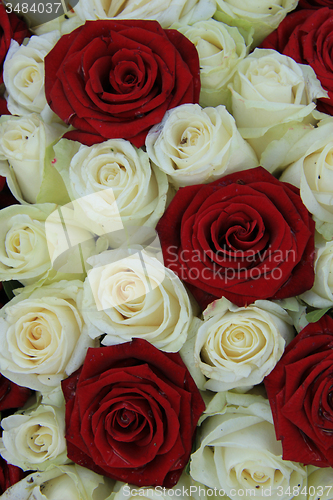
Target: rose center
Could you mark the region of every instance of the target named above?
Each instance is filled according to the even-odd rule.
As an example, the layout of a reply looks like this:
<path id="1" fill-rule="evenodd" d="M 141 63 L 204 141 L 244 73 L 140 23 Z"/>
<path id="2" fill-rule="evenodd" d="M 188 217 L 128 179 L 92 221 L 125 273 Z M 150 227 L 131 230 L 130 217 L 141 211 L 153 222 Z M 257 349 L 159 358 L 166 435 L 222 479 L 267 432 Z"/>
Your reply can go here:
<path id="1" fill-rule="evenodd" d="M 34 83 L 39 81 L 41 77 L 39 72 L 37 69 L 33 68 L 26 68 L 23 73 L 22 76 L 23 77 L 22 82 L 22 86 L 26 88 L 30 87 L 30 85 L 34 84 Z"/>
<path id="2" fill-rule="evenodd" d="M 211 222 L 210 231 L 205 234 L 206 241 L 201 237 L 200 242 L 211 249 L 212 260 L 219 264 L 225 265 L 226 260 L 229 262 L 236 262 L 239 267 L 249 267 L 254 261 L 253 257 L 264 251 L 268 242 L 270 237 L 269 233 L 266 229 L 264 221 L 255 207 L 246 206 L 239 202 L 230 204 L 221 211 L 217 211 L 218 217 Z"/>
<path id="3" fill-rule="evenodd" d="M 258 229 L 256 221 L 250 221 L 241 226 L 242 225 L 236 225 L 228 229 L 225 236 L 225 240 L 228 246 L 234 248 L 238 248 L 242 247 L 242 243 L 250 241 L 255 240 L 258 233 Z"/>
<path id="4" fill-rule="evenodd" d="M 114 90 L 119 93 L 126 94 L 133 92 L 137 88 L 141 88 L 145 80 L 145 67 L 141 58 L 137 53 L 125 49 L 121 49 L 113 56 L 112 63 L 112 68 L 109 75 L 109 81 Z"/>
<path id="5" fill-rule="evenodd" d="M 123 80 L 124 83 L 130 85 L 135 84 L 138 80 L 137 76 L 129 73 L 130 74 L 124 75 Z"/>
<path id="6" fill-rule="evenodd" d="M 178 156 L 182 159 L 190 157 L 198 151 L 204 151 L 207 147 L 208 142 L 209 144 L 210 132 L 204 124 L 199 122 L 191 124 L 184 129 L 181 122 L 175 131 L 175 137 L 176 141 L 175 146 L 176 147 Z"/>
<path id="7" fill-rule="evenodd" d="M 42 350 L 46 348 L 51 342 L 51 337 L 49 332 L 43 324 L 39 323 L 38 318 L 34 318 L 36 319 L 29 325 L 27 333 L 27 341 L 29 346 L 33 349 Z"/>
<path id="8" fill-rule="evenodd" d="M 256 465 L 253 461 L 249 461 L 244 468 L 243 468 L 237 472 L 241 474 L 239 478 L 242 485 L 244 485 L 249 488 L 254 488 L 259 489 L 263 487 L 274 486 L 276 487 L 283 480 L 283 476 L 280 470 L 269 467 L 262 466 L 260 470 L 255 469 Z"/>
<path id="9" fill-rule="evenodd" d="M 135 416 L 133 412 L 131 411 L 125 410 L 121 412 L 120 418 L 118 418 L 118 421 L 120 425 L 126 427 L 130 425 L 135 419 Z"/>
<path id="10" fill-rule="evenodd" d="M 238 325 L 229 322 L 227 318 L 225 323 L 221 324 L 218 329 L 213 329 L 208 336 L 202 348 L 201 353 L 202 361 L 212 366 L 224 365 L 225 360 L 231 361 L 235 363 L 246 363 L 256 357 L 262 351 L 266 348 L 267 341 L 261 329 L 255 324 L 242 319 L 240 315 Z"/>
<path id="11" fill-rule="evenodd" d="M 253 476 L 253 478 L 259 481 L 261 481 L 265 478 L 267 477 L 264 473 L 260 472 L 255 472 Z"/>
<path id="12" fill-rule="evenodd" d="M 100 185 L 107 186 L 112 186 L 119 181 L 119 177 L 123 174 L 121 173 L 126 172 L 126 168 L 122 165 L 116 162 L 112 162 L 102 166 L 99 170 L 97 176 L 98 181 Z"/>
<path id="13" fill-rule="evenodd" d="M 150 426 L 147 427 L 147 415 L 149 419 L 150 408 L 144 400 L 136 397 L 133 401 L 133 403 L 119 401 L 113 405 L 109 412 L 105 416 L 105 430 L 112 438 L 118 441 L 128 442 L 143 438 L 150 434 L 149 428 Z"/>
<path id="14" fill-rule="evenodd" d="M 8 256 L 14 258 L 20 258 L 21 254 L 26 255 L 33 250 L 34 234 L 30 227 L 26 227 L 15 230 L 9 231 L 7 234 L 5 244 Z"/>
<path id="15" fill-rule="evenodd" d="M 33 452 L 38 453 L 47 453 L 49 449 L 52 444 L 52 435 L 51 430 L 47 427 L 39 425 L 35 425 L 30 429 L 30 433 L 27 436 L 27 442 L 28 446 Z"/>
<path id="16" fill-rule="evenodd" d="M 201 134 L 201 131 L 196 128 L 190 127 L 182 134 L 182 135 L 180 143 L 180 147 L 184 145 L 189 146 L 196 146 L 198 142 L 199 138 Z"/>
<path id="17" fill-rule="evenodd" d="M 146 294 L 145 285 L 140 277 L 130 270 L 129 269 L 127 273 L 119 274 L 112 280 L 110 280 L 110 290 L 113 299 L 112 302 L 116 305 L 128 304 L 130 301 L 132 306 L 138 305 L 137 306 L 142 308 L 142 301 Z"/>
<path id="18" fill-rule="evenodd" d="M 289 104 L 294 103 L 297 90 L 297 86 L 299 83 L 299 76 L 293 72 L 287 69 L 272 57 L 264 57 L 260 62 L 256 61 L 251 63 L 246 74 L 248 79 L 256 90 L 259 93 L 270 102 L 288 103 Z"/>
<path id="19" fill-rule="evenodd" d="M 12 344 L 15 351 L 15 355 L 19 364 L 23 363 L 27 369 L 30 364 L 30 368 L 34 368 L 38 365 L 43 364 L 58 348 L 62 330 L 62 326 L 57 316 L 53 311 L 40 308 L 36 308 L 35 312 L 30 312 L 22 315 L 11 328 L 13 332 L 12 337 Z"/>
<path id="20" fill-rule="evenodd" d="M 29 130 L 26 128 L 20 128 L 18 129 L 10 129 L 3 135 L 2 140 L 3 147 L 9 151 L 7 152 L 12 152 L 17 154 L 18 151 L 23 152 L 26 146 L 26 142 L 33 136 L 33 130 Z M 30 141 L 29 144 L 30 147 Z"/>

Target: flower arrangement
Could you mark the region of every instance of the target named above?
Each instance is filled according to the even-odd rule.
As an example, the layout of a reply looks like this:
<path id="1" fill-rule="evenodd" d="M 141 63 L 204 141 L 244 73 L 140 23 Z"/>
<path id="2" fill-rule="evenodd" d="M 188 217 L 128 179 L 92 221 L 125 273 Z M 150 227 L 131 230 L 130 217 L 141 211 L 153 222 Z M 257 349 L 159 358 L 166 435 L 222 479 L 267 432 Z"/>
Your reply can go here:
<path id="1" fill-rule="evenodd" d="M 210 497 L 333 500 L 333 385 L 332 381 L 333 301 L 333 170 L 332 56 L 333 12 L 329 0 L 209 0 L 123 1 L 79 0 L 72 4 L 0 2 L 0 295 L 0 395 L 1 429 L 0 497 L 5 500 L 101 500 L 190 498 L 200 500 Z M 49 17 L 38 21 L 42 8 Z"/>

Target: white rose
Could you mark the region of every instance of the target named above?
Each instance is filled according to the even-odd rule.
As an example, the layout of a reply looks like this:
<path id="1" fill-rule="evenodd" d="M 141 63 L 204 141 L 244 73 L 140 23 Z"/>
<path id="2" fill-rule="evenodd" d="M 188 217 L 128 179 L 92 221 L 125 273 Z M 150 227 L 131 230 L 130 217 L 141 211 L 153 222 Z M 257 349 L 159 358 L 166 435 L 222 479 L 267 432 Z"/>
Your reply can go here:
<path id="1" fill-rule="evenodd" d="M 45 13 L 39 13 L 38 10 L 38 5 L 35 13 L 33 9 L 22 15 L 23 18 L 28 25 L 31 32 L 35 35 L 39 36 L 54 31 L 59 31 L 61 36 L 69 33 L 84 23 L 74 11 L 70 10 L 64 10 L 66 13 L 46 22 L 44 22 L 46 18 L 51 19 L 49 18 L 53 16 L 45 16 Z M 62 7 L 60 5 L 59 9 L 62 11 Z M 55 5 L 54 9 L 58 8 Z"/>
<path id="2" fill-rule="evenodd" d="M 314 467 L 309 467 L 308 485 L 307 489 L 308 493 L 308 500 L 318 500 L 319 497 L 322 500 L 333 500 L 333 473 L 332 468 L 322 468 L 318 469 Z"/>
<path id="3" fill-rule="evenodd" d="M 19 45 L 16 41 L 12 40 L 11 45 L 4 62 L 3 71 L 4 82 L 8 93 L 7 100 L 8 110 L 14 115 L 23 116 L 33 112 L 41 113 L 47 105 L 46 100 L 44 86 L 44 59 L 47 54 L 53 47 L 60 37 L 60 32 L 54 31 L 44 35 L 31 37 L 26 45 Z"/>
<path id="4" fill-rule="evenodd" d="M 248 54 L 252 39 L 251 33 L 242 32 L 242 35 L 236 27 L 232 27 L 213 19 L 206 21 L 200 21 L 190 26 L 175 25 L 174 27 L 183 34 L 195 45 L 198 52 L 200 65 L 200 71 L 201 89 L 199 102 L 201 106 L 216 106 L 220 104 L 227 105 L 230 93 L 227 88 L 228 83 L 235 72 L 237 64 Z"/>
<path id="5" fill-rule="evenodd" d="M 237 126 L 243 138 L 248 139 L 255 151 L 261 147 L 260 143 L 264 135 L 274 127 L 279 127 L 312 119 L 311 113 L 315 108 L 314 99 L 327 96 L 313 70 L 310 66 L 297 64 L 292 58 L 282 55 L 273 50 L 263 49 L 255 49 L 255 51 L 238 64 L 236 73 L 228 87 L 232 94 L 232 113 L 235 118 Z"/>
<path id="6" fill-rule="evenodd" d="M 300 188 L 300 194 L 304 204 L 317 222 L 325 224 L 325 232 L 327 232 L 327 239 L 333 239 L 333 131 L 333 120 L 326 120 L 320 123 L 317 128 L 311 130 L 300 140 L 294 145 L 291 151 L 292 156 L 298 154 L 298 158 L 288 165 L 279 180 L 290 183 Z"/>
<path id="7" fill-rule="evenodd" d="M 199 20 L 211 18 L 215 12 L 216 8 L 216 4 L 215 0 L 166 0 L 162 2 L 159 0 L 122 0 L 115 2 L 112 0 L 79 0 L 74 9 L 77 14 L 84 20 L 90 20 L 111 18 L 157 20 L 163 28 L 168 28 L 175 22 L 180 21 L 187 24 L 191 24 Z"/>
<path id="8" fill-rule="evenodd" d="M 43 204 L 30 206 L 13 205 L 0 210 L 0 280 L 4 281 L 11 280 L 18 280 L 25 285 L 30 284 L 47 275 L 51 268 L 51 263 L 49 255 L 45 232 L 45 219 L 54 211 L 56 206 L 52 204 Z"/>
<path id="9" fill-rule="evenodd" d="M 1 497 L 4 500 L 57 500 L 61 499 L 80 500 L 106 500 L 112 491 L 113 481 L 84 467 L 75 464 L 73 465 L 65 465 L 52 467 L 46 471 L 38 472 L 31 474 L 8 489 L 5 492 Z"/>
<path id="10" fill-rule="evenodd" d="M 215 407 L 214 416 L 209 416 L 201 426 L 200 437 L 200 447 L 191 457 L 191 474 L 193 478 L 211 488 L 224 489 L 226 493 L 232 500 L 264 498 L 288 500 L 294 496 L 293 488 L 298 486 L 301 490 L 306 484 L 307 476 L 306 467 L 298 463 L 282 460 L 282 445 L 276 438 L 269 402 L 260 396 L 229 393 L 218 393 L 212 400 L 211 405 Z M 216 408 L 215 397 L 220 402 L 220 411 Z M 210 413 L 208 407 L 205 413 Z"/>
<path id="11" fill-rule="evenodd" d="M 185 104 L 170 110 L 166 113 L 161 123 L 153 127 L 149 132 L 146 139 L 147 152 L 152 161 L 164 172 L 169 175 L 173 183 L 177 187 L 209 182 L 233 172 L 258 166 L 257 158 L 251 147 L 242 138 L 237 129 L 234 118 L 228 113 L 224 106 L 202 108 L 197 104 Z"/>
<path id="12" fill-rule="evenodd" d="M 88 224 L 88 219 L 94 231 L 100 234 L 110 233 L 128 226 L 145 226 L 154 227 L 164 212 L 168 188 L 168 182 L 165 174 L 155 167 L 151 167 L 148 155 L 143 151 L 134 147 L 130 142 L 122 139 L 113 139 L 90 147 L 81 145 L 77 153 L 65 158 L 64 150 L 72 148 L 71 142 L 64 139 L 59 142 L 55 148 L 57 161 L 56 166 L 63 178 L 73 200 L 76 199 L 75 207 L 77 211 L 81 206 L 82 216 L 82 223 Z"/>
<path id="13" fill-rule="evenodd" d="M 316 243 L 317 254 L 314 266 L 315 274 L 315 280 L 312 289 L 306 292 L 300 296 L 305 302 L 314 307 L 319 308 L 333 307 L 333 240 L 329 242 L 323 240 Z"/>
<path id="14" fill-rule="evenodd" d="M 239 26 L 244 28 L 253 27 L 254 31 L 253 47 L 258 46 L 270 33 L 274 31 L 289 12 L 296 8 L 298 0 L 243 0 L 240 2 L 236 0 L 216 0 L 217 6 L 217 10 L 215 17 L 220 21 L 233 26 Z"/>
<path id="15" fill-rule="evenodd" d="M 65 435 L 65 404 L 61 408 L 40 404 L 35 411 L 27 410 L 22 414 L 15 414 L 3 419 L 1 422 L 3 428 L 1 454 L 4 459 L 9 463 L 17 466 L 25 470 L 44 470 L 52 464 L 63 464 L 69 461 L 67 458 L 67 451 Z"/>
<path id="16" fill-rule="evenodd" d="M 84 225 L 82 214 L 77 208 L 76 203 L 69 203 L 58 208 L 48 216 L 45 222 L 45 231 L 47 242 L 48 250 L 52 264 L 52 269 L 45 284 L 62 279 L 79 279 L 83 281 L 86 277 L 87 259 L 90 256 L 99 253 L 108 247 L 108 239 L 96 238 L 96 233 L 88 231 Z"/>
<path id="17" fill-rule="evenodd" d="M 37 114 L 32 114 L 22 118 L 11 116 L 2 116 L 0 120 L 0 171 L 1 175 L 6 176 L 8 185 L 14 196 L 22 203 L 36 203 L 39 192 L 43 181 L 45 156 L 47 147 L 62 136 L 66 129 L 58 124 L 49 125 L 45 124 Z"/>
<path id="18" fill-rule="evenodd" d="M 290 342 L 294 336 L 292 321 L 284 309 L 270 301 L 258 301 L 247 307 L 237 307 L 225 298 L 214 302 L 204 311 L 204 321 L 197 333 L 194 354 L 194 361 L 208 380 L 205 385 L 206 389 L 218 392 L 240 387 L 247 388 L 262 382 L 263 378 L 271 372 L 282 355 L 286 344 Z"/>
<path id="19" fill-rule="evenodd" d="M 181 281 L 172 271 L 163 267 L 158 260 L 146 255 L 144 257 L 144 268 L 139 253 L 113 262 L 113 253 L 109 251 L 91 258 L 87 261 L 94 266 L 84 284 L 84 291 L 82 308 L 85 321 L 88 325 L 88 334 L 93 338 L 106 334 L 102 343 L 106 346 L 126 342 L 135 337 L 143 338 L 162 350 L 174 352 L 178 351 L 185 342 L 187 334 L 192 318 L 192 309 L 188 295 Z"/>
<path id="20" fill-rule="evenodd" d="M 95 235 L 83 227 L 73 216 L 74 211 L 67 206 L 56 209 L 56 205 L 49 203 L 33 205 L 13 205 L 0 210 L 0 280 L 6 281 L 11 280 L 18 280 L 25 286 L 29 285 L 30 291 L 38 286 L 51 283 L 63 279 L 79 279 L 83 281 L 86 276 L 85 258 L 105 248 L 104 242 L 100 248 L 100 240 L 95 241 Z"/>
<path id="21" fill-rule="evenodd" d="M 0 326 L 0 336 L 2 348 L 0 354 L 0 370 L 2 374 L 19 385 L 28 387 L 44 393 L 52 390 L 60 384 L 61 380 L 79 368 L 83 362 L 87 348 L 95 345 L 86 335 L 81 335 L 83 327 L 83 321 L 78 308 L 78 302 L 83 285 L 81 281 L 61 282 L 38 288 L 27 298 L 24 290 L 1 309 Z"/>
<path id="22" fill-rule="evenodd" d="M 278 178 L 287 165 L 300 158 L 300 153 L 297 146 L 303 137 L 312 130 L 318 121 L 313 116 L 318 112 L 315 110 L 310 114 L 310 119 L 305 119 L 310 123 L 298 122 L 286 123 L 281 126 L 271 128 L 262 139 L 251 140 L 251 143 L 256 142 L 255 148 L 258 156 L 260 165 Z"/>

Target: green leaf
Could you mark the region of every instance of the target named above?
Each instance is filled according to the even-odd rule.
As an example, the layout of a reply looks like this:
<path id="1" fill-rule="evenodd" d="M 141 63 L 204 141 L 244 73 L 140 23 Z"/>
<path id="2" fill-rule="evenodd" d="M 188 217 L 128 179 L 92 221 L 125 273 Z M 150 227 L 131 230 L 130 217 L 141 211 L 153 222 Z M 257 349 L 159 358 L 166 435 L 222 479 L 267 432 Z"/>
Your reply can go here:
<path id="1" fill-rule="evenodd" d="M 14 290 L 18 288 L 22 288 L 23 286 L 19 281 L 15 280 L 10 280 L 12 281 L 8 281 L 2 282 L 3 288 L 9 300 L 10 300 L 15 296 L 13 292 L 13 290 Z"/>
<path id="2" fill-rule="evenodd" d="M 331 308 L 332 307 L 328 307 L 323 309 L 318 309 L 310 312 L 306 314 L 306 318 L 309 323 L 314 323 L 320 320 Z"/>
<path id="3" fill-rule="evenodd" d="M 184 472 L 188 475 L 190 475 L 190 460 L 189 460 L 185 468 Z"/>

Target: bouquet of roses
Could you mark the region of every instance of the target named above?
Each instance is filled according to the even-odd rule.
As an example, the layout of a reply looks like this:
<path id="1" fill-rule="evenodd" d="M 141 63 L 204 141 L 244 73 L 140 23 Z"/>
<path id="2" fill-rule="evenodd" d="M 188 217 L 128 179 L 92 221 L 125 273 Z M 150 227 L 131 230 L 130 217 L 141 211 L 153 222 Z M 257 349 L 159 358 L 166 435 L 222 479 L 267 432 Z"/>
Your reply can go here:
<path id="1" fill-rule="evenodd" d="M 330 0 L 165 0 L 134 0 L 122 1 L 80 0 L 71 3 L 0 2 L 0 279 L 2 283 L 0 321 L 1 498 L 5 500 L 121 500 L 128 498 L 168 499 L 175 496 L 203 500 L 209 497 L 333 500 L 333 7 Z"/>

